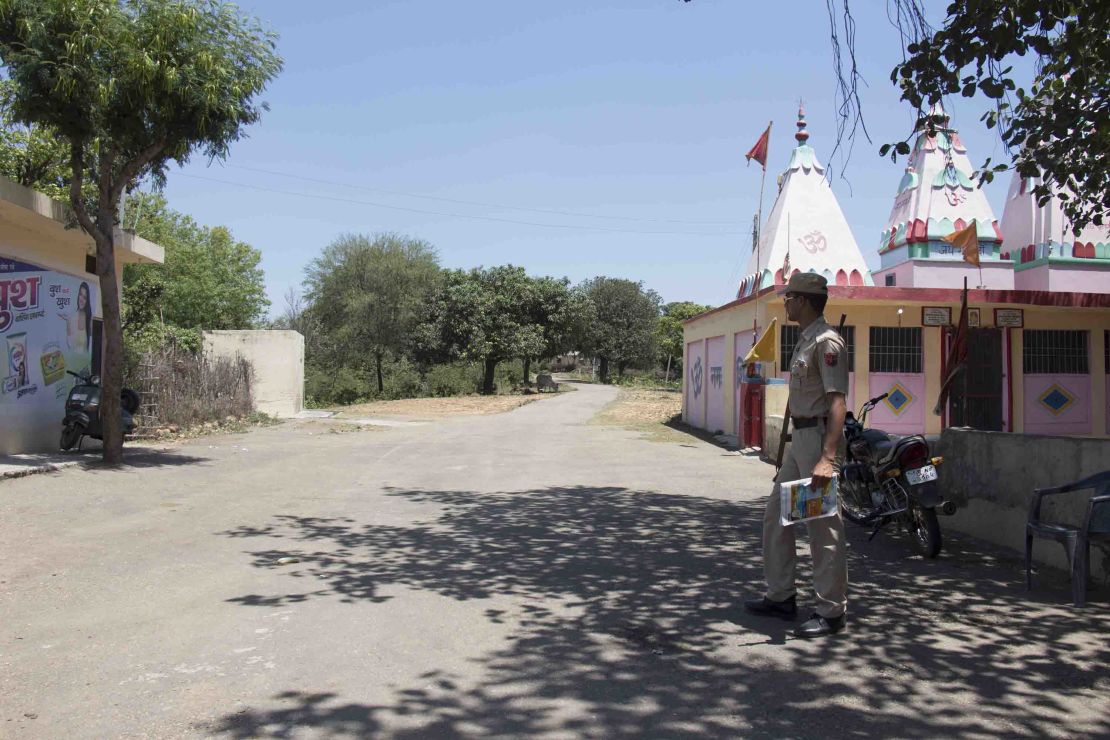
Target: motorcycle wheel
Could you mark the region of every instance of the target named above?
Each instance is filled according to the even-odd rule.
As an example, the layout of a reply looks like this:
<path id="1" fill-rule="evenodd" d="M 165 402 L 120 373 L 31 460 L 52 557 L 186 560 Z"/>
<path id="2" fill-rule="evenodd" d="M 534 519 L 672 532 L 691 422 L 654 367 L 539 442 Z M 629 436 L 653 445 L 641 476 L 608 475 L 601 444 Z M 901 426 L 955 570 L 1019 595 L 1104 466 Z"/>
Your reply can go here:
<path id="1" fill-rule="evenodd" d="M 934 509 L 912 505 L 908 514 L 909 520 L 907 524 L 915 549 L 926 558 L 936 558 L 941 549 L 942 539 L 938 519 Z"/>
<path id="2" fill-rule="evenodd" d="M 857 501 L 862 500 L 867 500 L 871 497 L 865 483 L 857 481 L 848 481 L 842 480 L 840 484 L 840 495 L 839 500 L 842 516 L 849 521 L 861 527 L 869 525 L 866 516 L 867 512 L 859 507 Z"/>
<path id="3" fill-rule="evenodd" d="M 77 443 L 83 431 L 79 424 L 71 424 L 63 428 L 60 439 L 60 446 L 61 450 L 66 451 L 74 447 Z"/>
<path id="4" fill-rule="evenodd" d="M 121 405 L 124 410 L 133 415 L 139 410 L 141 403 L 138 393 L 129 388 L 123 388 L 121 392 Z"/>

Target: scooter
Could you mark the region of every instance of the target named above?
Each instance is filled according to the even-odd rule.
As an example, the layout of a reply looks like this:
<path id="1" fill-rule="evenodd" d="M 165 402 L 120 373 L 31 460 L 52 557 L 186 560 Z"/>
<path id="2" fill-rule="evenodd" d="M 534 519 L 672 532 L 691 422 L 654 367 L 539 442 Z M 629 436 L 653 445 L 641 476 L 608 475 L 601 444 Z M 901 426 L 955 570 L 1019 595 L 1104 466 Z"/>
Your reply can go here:
<path id="1" fill-rule="evenodd" d="M 59 447 L 64 451 L 77 446 L 79 450 L 85 436 L 101 440 L 103 434 L 99 410 L 101 398 L 100 377 L 92 374 L 81 374 L 66 370 L 68 374 L 74 376 L 77 380 L 69 392 L 65 405 L 65 413 Z M 133 434 L 135 427 L 134 415 L 140 407 L 140 397 L 133 389 L 123 388 L 121 392 L 121 412 L 124 435 Z"/>
<path id="2" fill-rule="evenodd" d="M 871 539 L 886 525 L 892 523 L 900 524 L 911 534 L 915 549 L 927 558 L 935 558 L 941 549 L 942 541 L 937 514 L 938 507 L 944 514 L 953 514 L 956 510 L 954 502 L 946 501 L 939 489 L 937 466 L 943 463 L 943 457 L 931 457 L 928 443 L 922 435 L 896 436 L 879 430 L 864 428 L 868 413 L 889 394 L 885 393 L 867 401 L 860 409 L 858 418 L 848 411 L 844 429 L 847 445 L 846 462 L 840 473 L 840 504 L 843 517 L 863 527 L 872 527 Z"/>

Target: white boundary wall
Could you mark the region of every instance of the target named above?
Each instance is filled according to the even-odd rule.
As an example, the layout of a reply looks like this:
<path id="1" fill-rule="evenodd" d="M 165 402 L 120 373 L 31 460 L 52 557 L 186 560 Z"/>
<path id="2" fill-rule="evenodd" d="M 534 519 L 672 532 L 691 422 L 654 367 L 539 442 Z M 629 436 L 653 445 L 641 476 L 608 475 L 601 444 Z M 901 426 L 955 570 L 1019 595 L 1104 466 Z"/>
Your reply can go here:
<path id="1" fill-rule="evenodd" d="M 296 331 L 282 330 L 221 330 L 203 332 L 203 350 L 206 356 L 230 358 L 241 357 L 251 363 L 253 370 L 252 395 L 255 409 L 274 416 L 283 417 L 295 416 L 304 408 L 304 337 Z"/>

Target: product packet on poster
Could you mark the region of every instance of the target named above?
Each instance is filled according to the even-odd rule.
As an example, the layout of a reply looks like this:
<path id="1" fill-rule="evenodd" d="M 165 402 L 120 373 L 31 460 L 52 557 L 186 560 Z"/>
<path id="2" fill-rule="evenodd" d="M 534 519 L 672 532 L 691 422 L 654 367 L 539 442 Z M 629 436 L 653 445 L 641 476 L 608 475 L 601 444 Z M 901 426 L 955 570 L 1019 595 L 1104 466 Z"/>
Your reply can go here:
<path id="1" fill-rule="evenodd" d="M 838 479 L 833 477 L 820 491 L 811 487 L 811 478 L 781 483 L 781 520 L 784 525 L 790 525 L 807 520 L 834 515 L 837 511 Z"/>

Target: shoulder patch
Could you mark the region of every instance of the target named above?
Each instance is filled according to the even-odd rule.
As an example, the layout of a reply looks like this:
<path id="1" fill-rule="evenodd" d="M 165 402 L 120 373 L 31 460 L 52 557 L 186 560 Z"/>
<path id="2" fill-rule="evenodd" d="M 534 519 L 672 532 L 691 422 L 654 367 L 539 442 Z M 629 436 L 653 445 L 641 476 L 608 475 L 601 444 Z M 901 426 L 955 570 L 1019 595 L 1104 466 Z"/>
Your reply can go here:
<path id="1" fill-rule="evenodd" d="M 826 366 L 833 367 L 837 366 L 839 353 L 833 352 L 826 352 L 824 355 L 824 362 Z"/>

